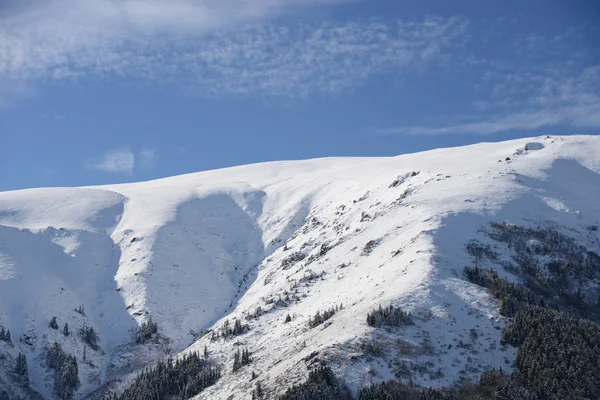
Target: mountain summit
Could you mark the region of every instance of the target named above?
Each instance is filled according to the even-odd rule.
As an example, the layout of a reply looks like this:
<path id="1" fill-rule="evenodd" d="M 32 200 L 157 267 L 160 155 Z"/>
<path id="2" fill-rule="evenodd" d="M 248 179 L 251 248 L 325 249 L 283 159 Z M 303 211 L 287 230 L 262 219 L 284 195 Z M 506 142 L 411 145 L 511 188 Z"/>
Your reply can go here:
<path id="1" fill-rule="evenodd" d="M 197 354 L 214 369 L 202 391 L 187 387 L 186 397 L 214 399 L 276 398 L 293 385 L 306 381 L 308 371 L 325 364 L 353 397 L 367 385 L 393 379 L 425 387 L 449 387 L 462 380 L 478 380 L 482 372 L 491 368 L 513 371 L 518 347 L 502 339 L 502 330 L 523 304 L 552 303 L 556 308 L 594 321 L 599 294 L 600 254 L 600 136 L 550 136 L 443 149 L 388 158 L 338 158 L 264 163 L 190 174 L 141 183 L 79 188 L 43 188 L 0 193 L 0 342 L 0 392 L 11 398 L 96 398 L 125 390 L 142 370 L 169 356 Z"/>

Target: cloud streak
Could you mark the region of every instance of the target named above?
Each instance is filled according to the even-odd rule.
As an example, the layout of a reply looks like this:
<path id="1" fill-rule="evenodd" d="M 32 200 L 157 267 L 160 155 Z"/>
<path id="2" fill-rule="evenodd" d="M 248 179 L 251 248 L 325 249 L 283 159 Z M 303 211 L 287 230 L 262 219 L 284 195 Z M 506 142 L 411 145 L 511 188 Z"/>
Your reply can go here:
<path id="1" fill-rule="evenodd" d="M 106 172 L 115 173 L 124 173 L 129 175 L 133 174 L 135 163 L 135 156 L 131 151 L 127 150 L 118 149 L 106 153 L 98 162 L 91 165 L 92 168 Z"/>
<path id="2" fill-rule="evenodd" d="M 173 85 L 207 95 L 228 95 L 262 94 L 280 96 L 304 96 L 315 93 L 337 93 L 361 83 L 373 75 L 417 67 L 435 58 L 452 46 L 464 31 L 465 22 L 457 18 L 442 19 L 432 18 L 416 22 L 397 20 L 375 20 L 338 23 L 328 22 L 284 26 L 276 24 L 258 24 L 266 18 L 284 14 L 309 5 L 342 2 L 338 0 L 227 0 L 221 1 L 165 0 L 90 0 L 85 2 L 70 0 L 33 1 L 29 9 L 17 7 L 15 12 L 0 20 L 0 80 L 58 82 L 63 81 L 76 82 L 112 78 L 138 78 L 154 84 Z"/>
<path id="3" fill-rule="evenodd" d="M 510 36 L 502 29 L 491 27 L 491 33 L 483 44 L 489 47 L 491 42 L 497 48 L 493 55 L 478 52 L 467 54 L 463 63 L 453 63 L 453 67 L 462 68 L 472 83 L 471 87 L 465 85 L 465 92 L 456 95 L 468 95 L 470 90 L 475 98 L 471 103 L 471 110 L 465 110 L 465 114 L 436 119 L 437 123 L 410 125 L 377 130 L 381 134 L 429 135 L 465 134 L 486 135 L 512 131 L 532 131 L 552 127 L 573 129 L 600 128 L 600 76 L 599 51 L 590 46 L 591 38 L 596 37 L 599 31 L 594 27 L 579 26 L 561 28 L 560 33 L 524 35 L 520 34 Z M 470 49 L 479 43 L 471 37 Z"/>
<path id="4" fill-rule="evenodd" d="M 573 77 L 564 76 L 559 74 L 558 77 L 548 77 L 536 76 L 527 78 L 526 83 L 530 86 L 536 83 L 536 88 L 523 100 L 519 101 L 515 100 L 521 110 L 493 114 L 485 118 L 467 122 L 457 123 L 449 123 L 443 126 L 411 126 L 380 130 L 379 133 L 386 134 L 429 135 L 460 134 L 468 134 L 485 135 L 515 130 L 532 131 L 542 128 L 554 126 L 568 126 L 574 128 L 589 128 L 600 127 L 600 66 L 587 67 L 579 74 Z M 519 79 L 516 83 L 524 85 L 523 79 Z"/>

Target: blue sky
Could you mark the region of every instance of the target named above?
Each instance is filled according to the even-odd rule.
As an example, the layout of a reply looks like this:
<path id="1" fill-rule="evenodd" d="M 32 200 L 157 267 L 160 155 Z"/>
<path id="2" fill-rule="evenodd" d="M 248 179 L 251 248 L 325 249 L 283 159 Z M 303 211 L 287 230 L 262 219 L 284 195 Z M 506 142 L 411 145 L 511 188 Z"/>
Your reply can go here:
<path id="1" fill-rule="evenodd" d="M 594 0 L 467 1 L 355 0 L 3 0 L 0 5 L 0 190 L 45 186 L 72 186 L 138 181 L 196 171 L 264 161 L 332 156 L 388 156 L 440 147 L 545 134 L 600 134 L 600 4 Z"/>

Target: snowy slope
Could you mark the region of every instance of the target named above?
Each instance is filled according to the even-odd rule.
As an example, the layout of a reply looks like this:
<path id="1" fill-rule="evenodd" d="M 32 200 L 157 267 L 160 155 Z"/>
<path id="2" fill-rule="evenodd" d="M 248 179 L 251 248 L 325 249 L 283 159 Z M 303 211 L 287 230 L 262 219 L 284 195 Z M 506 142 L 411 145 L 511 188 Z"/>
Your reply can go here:
<path id="1" fill-rule="evenodd" d="M 587 246 L 598 248 L 598 237 L 584 236 L 585 226 L 600 224 L 600 137 L 575 136 L 534 138 L 438 150 L 389 158 L 338 158 L 259 164 L 198 173 L 141 183 L 87 188 L 38 189 L 0 193 L 0 324 L 11 330 L 15 347 L 0 343 L 0 351 L 13 357 L 21 350 L 27 355 L 33 387 L 49 399 L 52 395 L 51 374 L 45 369 L 42 354 L 46 344 L 58 340 L 67 352 L 82 358 L 83 344 L 76 334 L 67 337 L 47 325 L 55 315 L 61 328 L 66 321 L 74 332 L 85 324 L 99 331 L 101 351 L 87 351 L 91 363 L 80 362 L 81 397 L 110 380 L 114 388 L 129 373 L 167 354 L 207 349 L 225 368 L 225 377 L 198 398 L 249 398 L 253 370 L 270 393 L 303 379 L 308 365 L 316 359 L 327 360 L 354 390 L 370 380 L 389 379 L 400 363 L 425 366 L 412 378 L 422 384 L 440 386 L 477 375 L 482 368 L 501 365 L 507 368 L 515 352 L 498 344 L 503 321 L 487 292 L 463 280 L 461 269 L 473 262 L 463 248 L 491 220 L 523 224 L 552 223 L 581 237 Z M 400 331 L 376 330 L 365 325 L 366 313 L 375 307 L 394 303 L 414 313 L 417 323 Z M 211 340 L 211 335 L 199 334 L 237 316 L 250 326 L 249 332 L 229 340 Z M 151 316 L 164 339 L 158 344 L 135 345 L 132 335 L 137 326 Z M 241 345 L 253 351 L 253 364 L 233 375 L 230 368 L 234 350 Z M 345 307 L 325 324 L 309 330 L 307 319 L 317 311 L 342 303 Z M 383 346 L 388 358 L 364 356 L 365 343 L 374 339 Z M 471 328 L 477 329 L 479 339 L 468 354 L 456 343 L 468 342 Z M 409 355 L 399 353 L 396 339 L 400 336 L 416 350 Z M 86 316 L 73 311 L 83 304 Z M 293 263 L 292 254 L 306 257 Z M 264 314 L 252 318 L 259 306 Z M 293 321 L 284 325 L 288 313 Z"/>

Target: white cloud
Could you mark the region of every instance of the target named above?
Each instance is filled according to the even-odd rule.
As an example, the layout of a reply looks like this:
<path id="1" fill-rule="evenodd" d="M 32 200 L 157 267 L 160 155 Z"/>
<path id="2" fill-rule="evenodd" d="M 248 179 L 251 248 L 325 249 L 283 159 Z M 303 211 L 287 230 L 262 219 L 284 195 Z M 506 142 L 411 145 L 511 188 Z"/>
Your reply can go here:
<path id="1" fill-rule="evenodd" d="M 154 166 L 156 163 L 158 159 L 158 154 L 156 149 L 147 148 L 142 150 L 141 150 L 138 155 L 138 159 L 141 165 L 146 168 L 150 168 Z"/>
<path id="2" fill-rule="evenodd" d="M 134 154 L 128 150 L 117 149 L 109 152 L 104 155 L 100 161 L 92 165 L 93 168 L 107 172 L 133 174 L 135 162 Z"/>
<path id="3" fill-rule="evenodd" d="M 309 5 L 342 2 L 337 0 L 125 0 L 118 2 L 111 0 L 31 0 L 30 7 L 16 6 L 16 11 L 0 18 L 0 78 L 30 82 L 77 81 L 115 77 L 142 78 L 159 85 L 172 85 L 210 96 L 228 94 L 262 94 L 286 96 L 301 96 L 317 92 L 335 93 L 353 86 L 373 75 L 418 66 L 438 56 L 460 36 L 465 26 L 464 20 L 432 18 L 417 22 L 389 20 L 336 23 L 327 22 L 287 26 L 257 23 L 266 18 L 284 14 Z"/>
<path id="4" fill-rule="evenodd" d="M 567 26 L 552 30 L 550 34 L 514 32 L 507 30 L 506 23 L 489 27 L 489 34 L 483 42 L 478 43 L 476 37 L 471 36 L 470 50 L 477 44 L 495 48 L 493 53 L 478 51 L 465 57 L 463 63 L 453 63 L 452 68 L 461 69 L 472 86 L 465 86 L 465 93 L 461 93 L 456 97 L 467 96 L 472 88 L 475 99 L 465 111 L 463 115 L 457 114 L 444 118 L 429 115 L 429 119 L 437 122 L 410 126 L 402 126 L 377 130 L 382 134 L 438 135 L 449 134 L 468 134 L 485 135 L 511 131 L 532 131 L 552 127 L 558 127 L 563 129 L 600 128 L 600 66 L 598 62 L 599 50 L 589 45 L 599 32 L 598 28 L 587 26 Z M 486 31 L 480 26 L 472 28 L 481 32 Z"/>
<path id="5" fill-rule="evenodd" d="M 432 135 L 453 134 L 471 134 L 486 135 L 514 130 L 531 131 L 553 126 L 567 126 L 571 128 L 600 128 L 600 65 L 585 68 L 577 74 L 572 74 L 568 71 L 558 69 L 549 74 L 539 75 L 534 74 L 510 75 L 498 87 L 504 98 L 485 118 L 470 116 L 468 122 L 449 122 L 442 126 L 409 126 L 378 130 L 383 134 Z M 506 110 L 506 103 L 513 104 L 512 110 Z M 494 105 L 488 104 L 488 110 Z"/>

